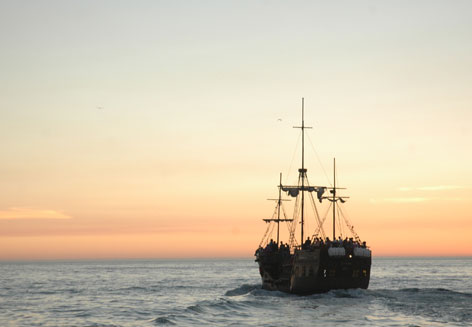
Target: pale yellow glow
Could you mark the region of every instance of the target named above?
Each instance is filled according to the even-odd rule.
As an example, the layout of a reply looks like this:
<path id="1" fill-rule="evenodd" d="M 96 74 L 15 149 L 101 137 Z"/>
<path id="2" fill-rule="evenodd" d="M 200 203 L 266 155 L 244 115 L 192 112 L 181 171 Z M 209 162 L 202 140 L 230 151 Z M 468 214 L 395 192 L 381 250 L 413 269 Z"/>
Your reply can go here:
<path id="1" fill-rule="evenodd" d="M 56 210 L 44 209 L 22 208 L 17 208 L 13 207 L 6 210 L 0 210 L 0 219 L 14 219 L 12 220 L 19 219 L 71 219 L 72 217 L 61 212 Z"/>

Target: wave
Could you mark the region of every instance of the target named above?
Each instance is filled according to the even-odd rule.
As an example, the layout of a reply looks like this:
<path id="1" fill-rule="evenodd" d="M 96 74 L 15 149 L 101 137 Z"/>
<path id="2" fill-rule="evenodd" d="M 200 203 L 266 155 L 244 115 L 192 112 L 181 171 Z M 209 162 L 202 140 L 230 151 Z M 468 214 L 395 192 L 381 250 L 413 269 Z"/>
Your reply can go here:
<path id="1" fill-rule="evenodd" d="M 161 317 L 157 317 L 148 321 L 149 322 L 158 325 L 175 325 L 177 324 L 170 319 L 172 318 L 162 316 Z"/>
<path id="2" fill-rule="evenodd" d="M 230 290 L 225 293 L 225 296 L 238 296 L 247 294 L 251 292 L 256 289 L 261 289 L 261 288 L 260 284 L 243 284 L 243 285 L 234 289 Z"/>
<path id="3" fill-rule="evenodd" d="M 444 288 L 404 288 L 402 289 L 374 289 L 376 290 L 368 289 L 367 290 L 361 289 L 346 289 L 332 290 L 328 292 L 310 295 L 309 297 L 327 297 L 350 298 L 361 298 L 366 296 L 389 297 L 408 294 L 413 295 L 417 294 L 421 295 L 464 298 L 472 298 L 472 293 L 454 291 Z M 229 297 L 249 294 L 256 295 L 279 296 L 297 296 L 292 294 L 276 291 L 270 291 L 262 289 L 260 284 L 244 284 L 236 288 L 227 291 L 224 295 Z"/>
<path id="4" fill-rule="evenodd" d="M 188 310 L 198 314 L 203 313 L 205 312 L 204 308 L 201 305 L 197 304 L 195 305 L 188 306 L 186 310 Z"/>
<path id="5" fill-rule="evenodd" d="M 404 288 L 395 290 L 393 289 L 387 289 L 367 290 L 366 293 L 374 296 L 387 297 L 391 297 L 402 296 L 431 298 L 438 297 L 442 299 L 446 297 L 450 299 L 472 299 L 472 293 L 454 291 L 444 288 Z"/>
<path id="6" fill-rule="evenodd" d="M 472 322 L 472 294 L 463 292 L 459 292 L 443 288 L 403 288 L 405 289 L 391 290 L 387 289 L 381 290 L 371 290 L 366 293 L 369 296 L 382 300 L 384 304 L 390 311 L 409 315 L 420 316 L 437 321 L 452 322 L 459 323 Z"/>
<path id="7" fill-rule="evenodd" d="M 301 296 L 275 291 L 268 291 L 261 288 L 260 284 L 242 284 L 241 286 L 227 290 L 220 297 L 196 301 L 183 307 L 172 310 L 172 314 L 160 315 L 149 322 L 155 325 L 204 325 L 210 323 L 225 322 L 229 319 L 235 323 L 245 321 L 264 312 L 268 323 L 276 323 L 280 308 L 297 308 L 303 312 L 318 312 L 319 318 L 331 321 L 335 320 L 340 324 L 344 324 L 351 318 L 346 316 L 356 311 L 368 321 L 372 319 L 378 323 L 379 316 L 385 316 L 385 311 L 393 313 L 395 318 L 388 316 L 381 319 L 386 319 L 382 324 L 387 322 L 392 323 L 391 319 L 404 319 L 411 322 L 422 321 L 420 325 L 437 324 L 469 325 L 472 321 L 472 294 L 454 291 L 444 288 L 415 288 L 362 290 L 364 289 L 332 290 L 326 293 Z M 343 312 L 347 308 L 346 315 L 332 316 L 337 312 Z"/>
<path id="8" fill-rule="evenodd" d="M 61 289 L 57 288 L 45 289 L 38 289 L 31 288 L 27 289 L 27 294 L 41 295 L 45 295 L 66 294 L 78 294 L 83 292 L 83 289 L 75 288 L 65 288 Z"/>
<path id="9" fill-rule="evenodd" d="M 259 284 L 244 284 L 236 288 L 226 291 L 225 296 L 230 299 L 236 296 L 234 303 L 235 309 L 248 305 L 269 310 L 270 303 L 283 301 L 289 303 L 294 301 L 302 301 L 301 306 L 308 308 L 317 308 L 321 306 L 331 307 L 359 305 L 366 307 L 379 304 L 392 312 L 409 316 L 420 316 L 428 320 L 434 321 L 451 322 L 463 324 L 472 322 L 472 293 L 460 292 L 443 288 L 415 288 L 362 290 L 364 289 L 332 290 L 325 293 L 301 296 L 274 291 L 268 291 L 261 288 Z"/>

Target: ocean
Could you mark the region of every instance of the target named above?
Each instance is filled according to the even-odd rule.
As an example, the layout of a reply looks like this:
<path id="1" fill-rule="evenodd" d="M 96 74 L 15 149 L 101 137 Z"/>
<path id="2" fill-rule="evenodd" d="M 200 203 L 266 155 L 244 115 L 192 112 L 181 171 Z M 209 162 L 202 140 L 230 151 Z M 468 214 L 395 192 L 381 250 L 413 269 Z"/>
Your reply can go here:
<path id="1" fill-rule="evenodd" d="M 352 326 L 472 326 L 472 258 L 378 258 L 374 256 L 369 290 L 338 290 L 310 296 L 300 296 L 262 290 L 258 267 L 253 259 L 175 260 L 70 261 L 38 262 L 0 262 L 0 326 L 92 326 L 96 327 L 135 326 Z"/>

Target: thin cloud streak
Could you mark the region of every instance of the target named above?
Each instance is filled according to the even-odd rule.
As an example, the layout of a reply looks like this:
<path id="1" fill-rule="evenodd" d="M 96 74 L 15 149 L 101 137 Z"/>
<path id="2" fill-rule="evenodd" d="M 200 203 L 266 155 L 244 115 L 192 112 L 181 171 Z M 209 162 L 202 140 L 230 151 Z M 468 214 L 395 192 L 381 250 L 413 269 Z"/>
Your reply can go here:
<path id="1" fill-rule="evenodd" d="M 431 198 L 423 197 L 402 197 L 400 198 L 394 198 L 374 199 L 370 199 L 371 204 L 372 203 L 381 203 L 385 202 L 394 203 L 417 203 L 429 201 L 431 200 Z"/>
<path id="2" fill-rule="evenodd" d="M 393 197 L 395 198 L 370 199 L 370 202 L 375 204 L 378 203 L 418 203 L 432 201 L 462 201 L 465 199 L 458 197 L 452 197 L 447 198 L 437 197 Z"/>
<path id="3" fill-rule="evenodd" d="M 63 212 L 57 210 L 47 209 L 22 208 L 18 207 L 13 207 L 5 210 L 0 210 L 0 220 L 8 220 L 31 219 L 71 219 L 72 217 L 63 213 Z"/>
<path id="4" fill-rule="evenodd" d="M 399 187 L 397 190 L 402 192 L 418 190 L 421 191 L 437 191 L 452 190 L 467 189 L 467 187 L 455 185 L 435 185 L 437 186 L 432 186 L 412 187 Z"/>
<path id="5" fill-rule="evenodd" d="M 439 186 L 428 186 L 420 187 L 416 188 L 419 190 L 428 191 L 432 191 L 451 190 L 464 189 L 467 187 L 452 185 L 441 185 Z"/>

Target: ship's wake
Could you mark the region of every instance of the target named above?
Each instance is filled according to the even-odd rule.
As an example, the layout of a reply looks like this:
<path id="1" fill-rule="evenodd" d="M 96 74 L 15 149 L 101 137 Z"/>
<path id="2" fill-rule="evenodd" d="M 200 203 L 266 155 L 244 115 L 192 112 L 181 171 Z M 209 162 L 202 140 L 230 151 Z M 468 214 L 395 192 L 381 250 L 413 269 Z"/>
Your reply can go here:
<path id="1" fill-rule="evenodd" d="M 362 290 L 363 289 L 333 290 L 326 293 L 301 296 L 274 291 L 263 290 L 259 284 L 242 284 L 241 286 L 228 290 L 219 298 L 212 300 L 203 300 L 188 306 L 171 315 L 163 315 L 151 320 L 155 325 L 194 324 L 200 325 L 212 322 L 216 323 L 231 316 L 235 323 L 244 321 L 252 316 L 251 312 L 263 310 L 269 315 L 268 322 L 276 324 L 276 317 L 286 310 L 287 314 L 292 310 L 307 310 L 316 316 L 328 321 L 340 323 L 345 320 L 358 315 L 361 311 L 365 322 L 381 323 L 377 319 L 391 315 L 392 319 L 398 323 L 398 319 L 433 326 L 437 323 L 442 324 L 449 322 L 461 325 L 472 323 L 472 294 L 458 292 L 441 288 L 419 288 Z"/>

